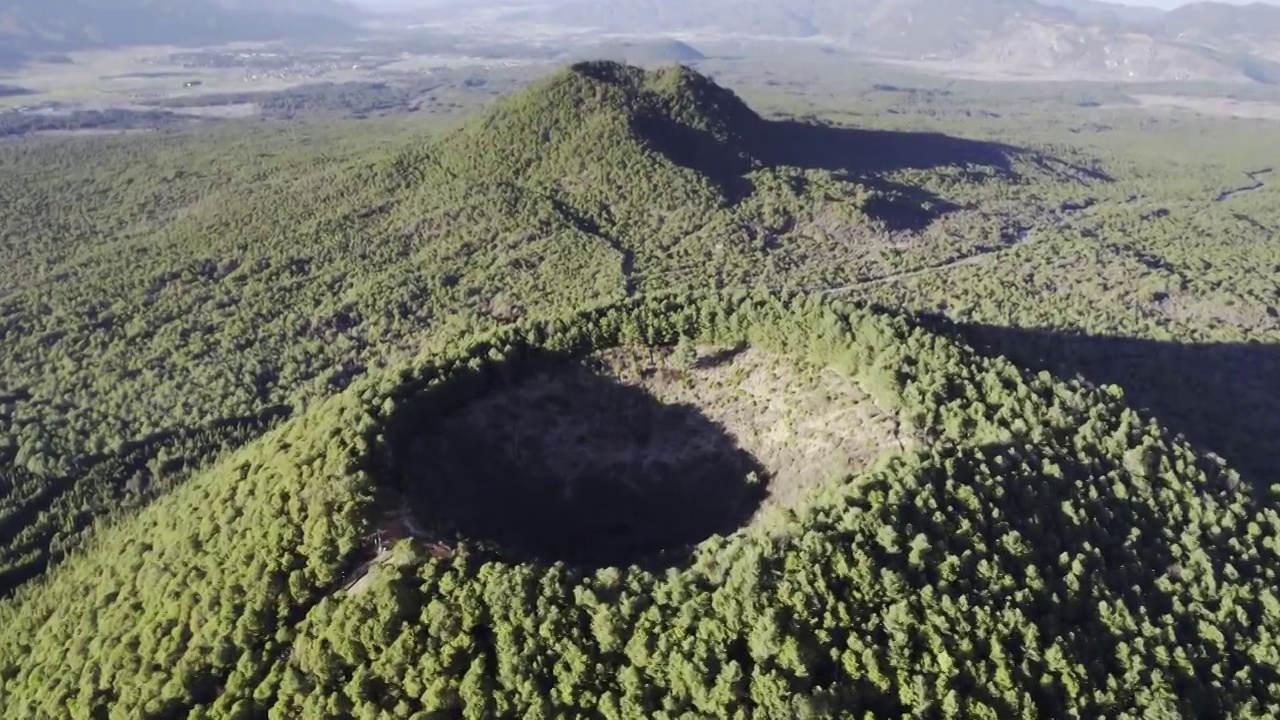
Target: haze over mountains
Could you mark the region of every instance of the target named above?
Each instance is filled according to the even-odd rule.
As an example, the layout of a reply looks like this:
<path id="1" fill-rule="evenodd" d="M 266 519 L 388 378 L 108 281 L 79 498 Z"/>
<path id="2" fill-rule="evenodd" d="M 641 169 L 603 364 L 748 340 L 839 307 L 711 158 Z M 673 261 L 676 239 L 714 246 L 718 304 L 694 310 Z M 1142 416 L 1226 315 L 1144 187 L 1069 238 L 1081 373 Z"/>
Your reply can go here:
<path id="1" fill-rule="evenodd" d="M 197 44 L 289 38 L 309 39 L 332 38 L 348 34 L 361 14 L 355 7 L 337 0 L 162 0 L 12 0 L 0 8 L 0 54 L 67 51 L 97 47 L 146 44 Z"/>
<path id="2" fill-rule="evenodd" d="M 956 0 L 942 4 L 934 0 L 711 0 L 694 4 L 677 0 L 562 0 L 549 3 L 438 3 L 423 11 L 437 21 L 457 22 L 471 17 L 476 23 L 574 27 L 619 34 L 665 33 L 820 40 L 859 51 L 897 59 L 959 63 L 1023 74 L 1058 74 L 1116 79 L 1214 79 L 1274 82 L 1280 75 L 1280 7 L 1264 4 L 1239 6 L 1215 2 L 1194 3 L 1169 11 L 1088 0 Z"/>
<path id="3" fill-rule="evenodd" d="M 557 29 L 624 35 L 662 35 L 811 40 L 888 59 L 947 64 L 984 74 L 1135 80 L 1222 80 L 1272 83 L 1280 80 L 1280 6 L 1266 4 L 1234 5 L 1218 2 L 1195 2 L 1170 11 L 1091 0 L 881 0 L 706 0 L 694 3 L 677 0 L 505 0 L 347 3 L 342 0 L 300 1 L 193 0 L 189 2 L 130 0 L 17 0 L 0 13 L 0 56 L 138 44 L 211 44 L 231 41 L 281 39 L 327 41 L 356 35 L 363 20 L 392 9 L 458 32 L 496 32 L 518 36 L 537 25 L 540 34 Z"/>

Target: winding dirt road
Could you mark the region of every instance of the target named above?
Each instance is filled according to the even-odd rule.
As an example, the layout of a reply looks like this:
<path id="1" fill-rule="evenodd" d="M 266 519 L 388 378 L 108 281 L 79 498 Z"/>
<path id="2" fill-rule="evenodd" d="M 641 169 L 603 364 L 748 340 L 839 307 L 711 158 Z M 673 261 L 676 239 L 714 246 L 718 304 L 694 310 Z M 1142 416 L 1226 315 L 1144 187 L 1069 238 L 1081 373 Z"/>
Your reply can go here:
<path id="1" fill-rule="evenodd" d="M 930 274 L 942 272 L 958 267 L 984 262 L 1015 249 L 1035 242 L 1038 238 L 1032 227 L 1020 227 L 1004 237 L 1001 245 L 975 254 L 914 270 L 900 272 L 844 285 L 812 290 L 812 294 L 822 296 L 832 295 L 876 286 Z M 1065 216 L 1093 207 L 1093 201 L 1077 206 L 1068 204 L 1061 206 L 1053 216 L 1056 225 L 1065 222 Z"/>
<path id="2" fill-rule="evenodd" d="M 1260 179 L 1261 177 L 1272 173 L 1274 168 L 1265 168 L 1255 171 L 1247 171 L 1242 173 L 1251 180 L 1249 185 L 1227 190 L 1219 194 L 1216 199 L 1217 202 L 1223 202 L 1237 195 L 1259 190 L 1266 186 L 1266 182 Z"/>
<path id="3" fill-rule="evenodd" d="M 1003 245 L 989 250 L 924 268 L 897 273 L 844 285 L 813 290 L 812 294 L 824 296 L 858 290 L 949 270 L 957 267 L 985 262 L 1014 249 L 1036 241 L 1037 237 L 1032 228 L 1018 228 L 1011 238 L 1006 237 Z M 1274 169 L 1269 167 L 1243 173 L 1250 181 L 1249 185 L 1223 191 L 1215 198 L 1215 202 L 1223 202 L 1237 195 L 1258 191 L 1268 185 L 1262 178 L 1272 173 Z M 1080 204 L 1063 204 L 1052 216 L 1055 224 L 1062 225 L 1066 217 L 1092 207 L 1096 202 L 1091 200 Z M 1248 216 L 1240 217 L 1267 230 L 1267 228 Z"/>

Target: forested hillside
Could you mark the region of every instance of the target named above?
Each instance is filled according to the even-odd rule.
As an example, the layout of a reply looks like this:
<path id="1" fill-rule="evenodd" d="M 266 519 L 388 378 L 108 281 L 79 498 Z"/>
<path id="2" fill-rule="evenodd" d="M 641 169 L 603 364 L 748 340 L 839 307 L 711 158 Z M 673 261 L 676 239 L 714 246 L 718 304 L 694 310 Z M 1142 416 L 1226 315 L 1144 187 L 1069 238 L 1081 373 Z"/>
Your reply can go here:
<path id="1" fill-rule="evenodd" d="M 384 143 L 339 139 L 333 150 L 312 155 L 281 152 L 327 136 L 231 137 L 214 155 L 194 156 L 185 135 L 159 136 L 139 158 L 132 142 L 116 140 L 0 147 L 6 158 L 2 278 L 9 295 L 0 298 L 4 340 L 0 456 L 7 457 L 15 489 L 5 503 L 16 520 L 2 566 L 32 568 L 63 548 L 96 513 L 137 502 L 181 475 L 181 451 L 159 449 L 196 434 L 211 448 L 330 392 L 429 339 L 539 313 L 664 287 L 822 287 L 937 264 L 1014 241 L 1039 207 L 1056 207 L 1046 195 L 1072 194 L 1094 182 L 1090 172 L 1030 151 L 930 134 L 873 133 L 761 119 L 731 93 L 686 69 L 639 70 L 605 62 L 564 70 L 438 139 L 408 137 Z M 926 169 L 949 197 L 886 179 L 887 172 Z M 1007 217 L 971 200 L 1006 192 Z M 141 441 L 152 447 L 150 466 L 124 460 Z M 110 163 L 128 163 L 128 174 L 100 174 Z M 118 463 L 135 467 L 125 482 Z"/>
<path id="2" fill-rule="evenodd" d="M 1275 168 L 1280 131 L 1260 123 L 1148 116 L 1090 107 L 1096 88 L 1057 98 L 877 84 L 860 94 L 793 90 L 782 79 L 752 90 L 753 103 L 685 67 L 650 70 L 592 61 L 562 69 L 468 118 L 304 119 L 0 142 L 0 522 L 0 718 L 873 717 L 1265 717 L 1280 700 L 1280 600 L 1276 596 L 1279 465 L 1268 448 L 1280 425 L 1280 295 Z"/>
<path id="3" fill-rule="evenodd" d="M 796 717 L 934 715 L 941 717 L 1086 716 L 1257 716 L 1280 697 L 1277 674 L 1276 516 L 1232 489 L 1233 477 L 1122 406 L 1117 391 L 1098 392 L 1021 372 L 889 317 L 820 303 L 740 297 L 630 301 L 548 322 L 517 325 L 361 381 L 203 472 L 132 519 L 102 533 L 50 576 L 0 607 L 0 680 L 7 697 L 5 718 L 94 717 L 105 712 L 144 717 L 678 717 Z M 802 377 L 830 373 L 865 390 L 927 444 L 847 477 L 837 469 L 790 513 L 740 530 L 707 528 L 701 544 L 663 545 L 673 569 L 656 572 L 647 561 L 595 570 L 566 556 L 519 561 L 520 539 L 453 534 L 429 515 L 400 520 L 407 495 L 437 497 L 454 483 L 479 482 L 502 456 L 470 456 L 465 474 L 426 473 L 411 448 L 480 396 L 512 392 L 555 367 L 571 366 L 608 347 L 691 347 L 693 364 L 676 363 L 669 372 L 686 373 L 721 349 L 747 347 L 780 357 Z M 651 467 L 648 503 L 676 503 L 706 478 Z M 540 517 L 523 517 L 525 542 L 562 530 Z M 625 489 L 605 475 L 589 477 L 599 501 Z M 601 545 L 627 536 L 594 532 L 579 539 Z M 509 483 L 559 483 L 530 474 L 505 477 Z M 738 483 L 785 481 L 781 474 L 741 477 Z M 682 441 L 706 449 L 713 440 L 697 431 Z"/>

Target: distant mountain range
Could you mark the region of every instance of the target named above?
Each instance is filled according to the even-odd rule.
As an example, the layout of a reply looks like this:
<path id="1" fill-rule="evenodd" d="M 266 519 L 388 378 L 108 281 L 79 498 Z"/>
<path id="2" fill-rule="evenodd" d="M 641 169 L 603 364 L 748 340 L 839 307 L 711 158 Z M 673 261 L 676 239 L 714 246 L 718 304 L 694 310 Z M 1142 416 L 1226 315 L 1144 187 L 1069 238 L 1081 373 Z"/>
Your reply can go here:
<path id="1" fill-rule="evenodd" d="M 1161 16 L 1164 11 L 1156 7 L 1126 5 L 1100 0 L 1038 0 L 1041 5 L 1063 8 L 1072 11 L 1081 19 L 1087 21 L 1107 23 L 1136 23 L 1153 20 Z"/>
<path id="2" fill-rule="evenodd" d="M 339 0 L 8 0 L 0 5 L 0 57 L 24 53 L 58 52 L 98 47 L 149 44 L 186 44 L 286 38 L 325 39 L 338 37 L 351 32 L 350 23 L 360 15 L 355 8 Z"/>
<path id="3" fill-rule="evenodd" d="M 239 40 L 295 39 L 327 41 L 348 37 L 365 12 L 379 9 L 413 13 L 455 26 L 486 27 L 556 26 L 632 36 L 698 34 L 819 40 L 883 58 L 943 64 L 963 70 L 1042 77 L 1047 75 L 1115 80 L 1216 80 L 1280 83 L 1280 6 L 1261 4 L 1239 6 L 1216 2 L 1197 2 L 1169 11 L 1088 0 L 686 0 L 363 0 L 360 9 L 344 0 L 9 0 L 0 6 L 0 62 L 27 54 L 135 44 L 208 44 Z"/>
<path id="4" fill-rule="evenodd" d="M 1243 52 L 1274 61 L 1280 61 L 1280 7 L 1258 3 L 1242 6 L 1227 5 L 1222 3 L 1204 2 L 1183 6 L 1162 15 L 1152 24 L 1153 31 L 1162 37 L 1199 44 L 1226 52 Z"/>
<path id="5" fill-rule="evenodd" d="M 1238 6 L 1215 2 L 1197 2 L 1169 12 L 1093 0 L 752 0 L 554 0 L 537 3 L 501 2 L 433 5 L 440 18 L 484 11 L 485 21 L 587 28 L 613 33 L 712 33 L 725 35 L 824 39 L 856 50 L 909 60 L 960 63 L 1033 75 L 1051 73 L 1114 79 L 1214 79 L 1271 82 L 1280 80 L 1280 7 L 1262 4 Z"/>

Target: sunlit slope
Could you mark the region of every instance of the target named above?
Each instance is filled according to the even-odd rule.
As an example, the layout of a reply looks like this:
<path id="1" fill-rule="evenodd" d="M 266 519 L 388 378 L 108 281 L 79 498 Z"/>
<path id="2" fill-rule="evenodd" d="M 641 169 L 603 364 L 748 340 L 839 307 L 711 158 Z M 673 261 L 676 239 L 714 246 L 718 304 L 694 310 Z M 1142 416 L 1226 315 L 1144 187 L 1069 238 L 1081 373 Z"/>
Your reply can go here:
<path id="1" fill-rule="evenodd" d="M 895 318 L 846 306 L 743 296 L 636 299 L 548 321 L 526 321 L 358 381 L 169 493 L 0 605 L 0 687 L 4 717 L 373 717 L 602 716 L 828 717 L 840 713 L 889 717 L 911 712 L 949 716 L 1257 716 L 1279 700 L 1276 517 L 1255 507 L 1232 472 L 1190 450 L 1124 407 L 1121 395 L 1025 373 Z M 631 348 L 641 378 L 648 358 L 672 358 L 653 371 L 692 384 L 742 348 L 783 358 L 796 381 L 821 377 L 858 387 L 913 440 L 856 473 L 831 472 L 798 504 L 764 522 L 712 529 L 615 568 L 593 556 L 523 555 L 510 537 L 486 538 L 420 504 L 465 480 L 423 463 L 420 443 L 472 406 L 524 386 L 549 361 L 600 373 L 597 356 L 610 348 Z M 678 513 L 682 504 L 660 499 L 705 477 L 666 477 L 659 497 L 627 495 L 631 507 Z M 502 493 L 473 493 L 456 514 L 521 513 Z M 484 480 L 519 449 L 496 446 L 491 457 L 473 457 L 476 481 Z M 767 471 L 738 481 L 774 493 L 779 478 Z M 579 538 L 604 550 L 618 537 L 597 528 Z M 631 382 L 620 376 L 596 374 L 602 389 Z M 559 530 L 528 517 L 529 533 Z M 679 409 L 715 416 L 717 405 Z M 648 404 L 635 390 L 607 390 Z M 810 415 L 787 419 L 798 434 Z"/>

